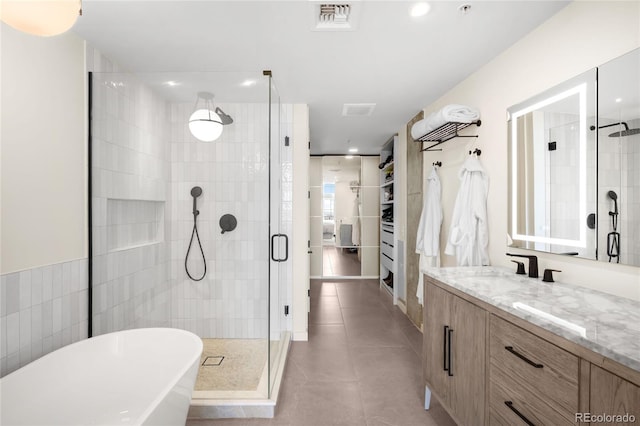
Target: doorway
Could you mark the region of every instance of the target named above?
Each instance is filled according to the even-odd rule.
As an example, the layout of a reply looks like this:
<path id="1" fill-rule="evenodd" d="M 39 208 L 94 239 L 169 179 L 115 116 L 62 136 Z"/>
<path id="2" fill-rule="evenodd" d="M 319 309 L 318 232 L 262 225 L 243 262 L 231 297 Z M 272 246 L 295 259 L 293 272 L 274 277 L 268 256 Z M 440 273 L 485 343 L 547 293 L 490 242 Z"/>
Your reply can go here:
<path id="1" fill-rule="evenodd" d="M 379 273 L 379 198 L 377 164 L 379 157 L 345 156 L 323 156 L 311 158 L 310 173 L 310 228 L 311 278 L 370 278 L 377 277 Z"/>

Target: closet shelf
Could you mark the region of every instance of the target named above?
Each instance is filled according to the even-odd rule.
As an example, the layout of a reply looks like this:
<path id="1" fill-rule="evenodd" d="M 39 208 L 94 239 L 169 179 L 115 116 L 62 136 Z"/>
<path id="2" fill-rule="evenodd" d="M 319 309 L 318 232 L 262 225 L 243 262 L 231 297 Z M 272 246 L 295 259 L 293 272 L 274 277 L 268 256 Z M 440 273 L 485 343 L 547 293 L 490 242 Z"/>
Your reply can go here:
<path id="1" fill-rule="evenodd" d="M 436 150 L 435 147 L 451 139 L 458 137 L 479 137 L 476 135 L 459 135 L 459 131 L 472 125 L 481 126 L 481 119 L 470 123 L 449 122 L 414 140 L 422 144 L 421 152 Z M 428 147 L 424 148 L 424 142 L 433 142 Z"/>

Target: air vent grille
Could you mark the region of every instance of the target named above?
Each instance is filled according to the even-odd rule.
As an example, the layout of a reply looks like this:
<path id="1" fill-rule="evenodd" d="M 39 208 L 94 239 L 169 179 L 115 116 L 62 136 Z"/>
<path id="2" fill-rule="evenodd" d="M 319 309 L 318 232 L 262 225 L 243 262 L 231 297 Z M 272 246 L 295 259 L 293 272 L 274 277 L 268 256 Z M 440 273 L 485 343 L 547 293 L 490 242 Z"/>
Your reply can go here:
<path id="1" fill-rule="evenodd" d="M 322 4 L 320 7 L 319 23 L 322 24 L 344 25 L 348 23 L 349 19 L 350 11 L 350 5 L 346 4 Z"/>
<path id="2" fill-rule="evenodd" d="M 356 19 L 354 6 L 347 3 L 314 3 L 314 30 L 335 31 L 350 31 L 355 29 Z"/>
<path id="3" fill-rule="evenodd" d="M 343 108 L 342 113 L 343 116 L 370 116 L 373 112 L 376 105 L 375 103 L 356 103 L 354 104 L 343 104 Z"/>

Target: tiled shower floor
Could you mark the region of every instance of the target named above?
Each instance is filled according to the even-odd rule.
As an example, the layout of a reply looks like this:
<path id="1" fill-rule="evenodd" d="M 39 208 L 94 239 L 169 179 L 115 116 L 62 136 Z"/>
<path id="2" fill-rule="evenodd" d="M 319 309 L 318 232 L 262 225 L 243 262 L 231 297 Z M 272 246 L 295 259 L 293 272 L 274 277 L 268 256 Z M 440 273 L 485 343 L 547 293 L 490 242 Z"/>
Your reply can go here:
<path id="1" fill-rule="evenodd" d="M 207 391 L 211 390 L 222 391 L 257 391 L 265 368 L 267 356 L 267 344 L 265 339 L 203 339 L 203 351 L 195 387 L 195 391 Z"/>
<path id="2" fill-rule="evenodd" d="M 311 311 L 309 319 L 309 342 L 292 342 L 290 349 L 274 419 L 240 419 L 188 420 L 187 426 L 251 426 L 275 425 L 282 426 L 326 426 L 330 425 L 357 426 L 451 426 L 456 425 L 433 397 L 430 411 L 423 410 L 423 390 L 420 358 L 422 335 L 392 303 L 387 292 L 379 289 L 379 280 L 353 280 L 333 281 L 311 280 Z"/>

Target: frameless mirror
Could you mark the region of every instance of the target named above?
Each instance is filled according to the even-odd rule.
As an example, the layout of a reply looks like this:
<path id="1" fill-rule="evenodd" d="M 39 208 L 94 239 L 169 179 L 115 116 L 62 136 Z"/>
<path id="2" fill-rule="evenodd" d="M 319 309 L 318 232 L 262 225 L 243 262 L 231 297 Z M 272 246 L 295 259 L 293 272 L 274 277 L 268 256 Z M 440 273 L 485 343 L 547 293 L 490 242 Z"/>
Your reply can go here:
<path id="1" fill-rule="evenodd" d="M 595 163 L 596 141 L 595 132 L 589 130 L 596 122 L 596 70 L 593 69 L 508 109 L 509 119 L 509 240 L 509 246 L 596 259 L 595 215 L 596 211 L 596 172 Z"/>
<path id="2" fill-rule="evenodd" d="M 640 49 L 636 49 L 517 105 L 508 109 L 509 155 L 509 211 L 508 237 L 510 246 L 553 253 L 571 255 L 608 262 L 640 266 L 640 97 Z"/>
<path id="3" fill-rule="evenodd" d="M 598 252 L 598 259 L 602 261 L 640 266 L 640 48 L 628 53 L 598 67 Z"/>

